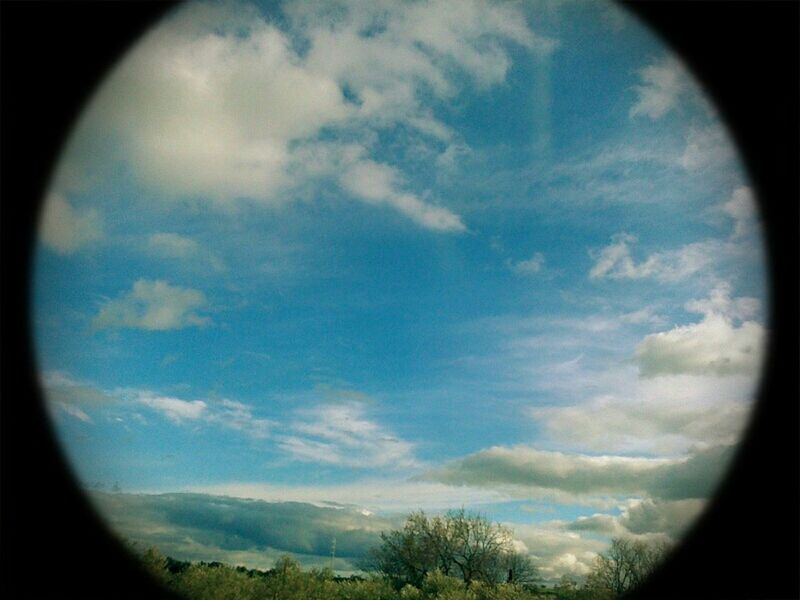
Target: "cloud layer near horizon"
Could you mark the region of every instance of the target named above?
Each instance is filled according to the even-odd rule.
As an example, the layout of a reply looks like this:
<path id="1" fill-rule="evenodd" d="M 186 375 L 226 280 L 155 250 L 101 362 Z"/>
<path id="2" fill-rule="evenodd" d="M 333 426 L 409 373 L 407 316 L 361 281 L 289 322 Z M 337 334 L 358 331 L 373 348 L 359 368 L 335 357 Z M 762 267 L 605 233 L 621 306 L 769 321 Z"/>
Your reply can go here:
<path id="1" fill-rule="evenodd" d="M 719 446 L 695 452 L 684 458 L 675 459 L 659 458 L 637 458 L 618 456 L 594 456 L 538 450 L 534 448 L 497 446 L 476 453 L 425 473 L 421 479 L 456 485 L 509 489 L 512 493 L 533 495 L 554 492 L 576 497 L 609 496 L 616 497 L 648 495 L 652 497 L 673 500 L 707 498 L 716 487 L 718 474 L 724 472 L 731 459 L 733 448 L 729 446 Z"/>

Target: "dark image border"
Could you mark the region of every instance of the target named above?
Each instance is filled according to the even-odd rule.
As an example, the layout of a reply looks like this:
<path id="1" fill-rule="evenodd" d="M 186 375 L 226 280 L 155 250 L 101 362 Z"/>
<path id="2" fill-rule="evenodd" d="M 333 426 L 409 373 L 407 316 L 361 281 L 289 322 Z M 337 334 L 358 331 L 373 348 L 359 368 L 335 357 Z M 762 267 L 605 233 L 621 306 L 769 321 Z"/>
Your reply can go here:
<path id="1" fill-rule="evenodd" d="M 28 323 L 29 267 L 37 208 L 53 164 L 75 117 L 106 71 L 134 39 L 174 4 L 169 2 L 4 2 L 0 2 L 2 79 L 0 232 L 2 275 L 0 436 L 2 469 L 0 591 L 6 597 L 157 598 L 162 596 L 96 517 L 72 481 L 54 441 L 38 397 Z M 770 356 L 757 410 L 731 476 L 725 481 L 711 509 L 666 566 L 636 596 L 644 598 L 754 598 L 767 600 L 800 597 L 800 491 L 798 360 L 798 272 L 799 136 L 798 29 L 800 6 L 797 2 L 638 2 L 625 5 L 653 28 L 685 59 L 716 101 L 733 131 L 761 202 L 768 235 L 772 289 Z"/>

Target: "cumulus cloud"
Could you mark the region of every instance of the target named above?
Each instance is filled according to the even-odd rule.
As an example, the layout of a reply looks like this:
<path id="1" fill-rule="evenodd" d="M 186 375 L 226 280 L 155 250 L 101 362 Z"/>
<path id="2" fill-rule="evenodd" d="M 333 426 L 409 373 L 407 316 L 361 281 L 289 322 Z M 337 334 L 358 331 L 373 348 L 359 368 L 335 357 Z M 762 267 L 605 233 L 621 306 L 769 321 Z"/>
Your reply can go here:
<path id="1" fill-rule="evenodd" d="M 165 198 L 183 197 L 206 198 L 221 206 L 245 198 L 265 203 L 287 202 L 303 187 L 332 180 L 358 200 L 392 207 L 423 227 L 438 231 L 460 231 L 465 228 L 458 214 L 424 200 L 426 190 L 412 191 L 398 185 L 397 167 L 369 158 L 369 148 L 377 132 L 403 124 L 434 150 L 443 141 L 451 145 L 452 131 L 422 104 L 422 96 L 446 99 L 468 82 L 483 88 L 504 81 L 511 60 L 503 44 L 511 42 L 536 52 L 550 53 L 556 43 L 531 32 L 517 6 L 471 1 L 460 3 L 456 11 L 450 2 L 410 3 L 381 2 L 327 3 L 288 2 L 283 8 L 283 29 L 265 19 L 254 6 L 190 3 L 159 24 L 123 61 L 97 96 L 74 144 L 83 148 L 110 132 L 120 141 L 119 150 L 135 176 Z M 324 164 L 308 164 L 309 153 L 330 160 Z M 332 131 L 348 142 L 320 141 Z M 315 152 L 325 145 L 338 147 L 334 153 Z"/>
<path id="2" fill-rule="evenodd" d="M 595 262 L 589 274 L 590 279 L 638 279 L 651 278 L 667 282 L 681 280 L 704 270 L 711 264 L 724 248 L 722 243 L 714 239 L 688 244 L 674 250 L 653 253 L 642 261 L 636 262 L 631 253 L 631 248 L 639 239 L 635 236 L 624 232 L 613 236 L 609 245 L 597 250 L 590 251 L 590 255 Z"/>
<path id="3" fill-rule="evenodd" d="M 279 446 L 296 460 L 357 468 L 405 468 L 417 466 L 417 462 L 413 455 L 414 445 L 398 438 L 382 426 L 368 418 L 364 404 L 359 402 L 342 402 L 321 405 L 298 412 L 299 419 L 291 426 L 292 434 L 281 439 Z"/>
<path id="4" fill-rule="evenodd" d="M 670 499 L 707 498 L 727 468 L 733 447 L 721 446 L 701 450 L 682 458 L 655 458 L 612 456 L 593 456 L 540 450 L 524 446 L 511 447 L 491 447 L 424 473 L 424 478 L 452 485 L 484 486 L 494 488 L 514 488 L 516 494 L 534 496 L 549 490 L 568 494 L 576 500 L 591 496 L 627 496 L 646 495 L 657 498 Z"/>
<path id="5" fill-rule="evenodd" d="M 643 68 L 639 72 L 641 83 L 634 88 L 637 98 L 629 113 L 631 117 L 644 116 L 654 120 L 659 119 L 677 107 L 680 96 L 687 90 L 689 83 L 689 76 L 677 58 L 669 56 L 655 61 Z"/>
<path id="6" fill-rule="evenodd" d="M 79 211 L 74 208 L 61 193 L 50 193 L 45 199 L 40 225 L 40 238 L 47 247 L 62 255 L 70 254 L 104 237 L 102 220 L 99 212 L 94 209 Z"/>
<path id="7" fill-rule="evenodd" d="M 557 581 L 563 576 L 583 577 L 591 572 L 594 561 L 599 554 L 607 549 L 607 541 L 587 536 L 581 536 L 579 532 L 566 529 L 562 522 L 548 522 L 539 524 L 512 524 L 514 535 L 530 549 L 530 555 L 544 580 L 552 582 Z"/>
<path id="8" fill-rule="evenodd" d="M 719 285 L 713 290 L 708 299 L 690 301 L 686 305 L 687 310 L 704 314 L 700 322 L 675 327 L 668 331 L 647 335 L 636 348 L 636 359 L 641 377 L 654 377 L 664 375 L 685 373 L 703 375 L 727 376 L 741 374 L 756 375 L 761 367 L 766 332 L 761 323 L 751 320 L 759 308 L 759 302 L 753 298 L 731 298 L 729 285 Z"/>
<path id="9" fill-rule="evenodd" d="M 159 331 L 206 325 L 210 322 L 210 318 L 199 315 L 196 311 L 206 306 L 207 302 L 203 293 L 194 289 L 170 285 L 167 281 L 140 279 L 133 284 L 132 290 L 106 302 L 92 321 L 95 330 L 111 328 L 130 328 Z"/>

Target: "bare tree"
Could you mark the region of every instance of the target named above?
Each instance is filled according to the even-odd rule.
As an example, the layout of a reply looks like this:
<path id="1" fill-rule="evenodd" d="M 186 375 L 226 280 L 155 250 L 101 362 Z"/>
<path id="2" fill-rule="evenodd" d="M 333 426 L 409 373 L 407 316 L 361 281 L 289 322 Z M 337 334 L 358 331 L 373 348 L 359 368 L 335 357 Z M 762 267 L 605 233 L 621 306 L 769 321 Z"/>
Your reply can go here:
<path id="1" fill-rule="evenodd" d="M 664 544 L 648 544 L 644 542 L 627 539 L 615 538 L 607 552 L 598 556 L 592 573 L 587 583 L 592 587 L 608 590 L 615 595 L 621 595 L 632 590 L 642 584 L 645 580 L 662 561 L 668 551 L 668 546 Z"/>
<path id="2" fill-rule="evenodd" d="M 408 518 L 402 530 L 381 534 L 381 546 L 372 549 L 362 567 L 384 573 L 399 586 L 409 584 L 419 587 L 427 574 L 436 570 L 446 575 L 461 579 L 468 584 L 474 581 L 496 584 L 511 580 L 520 583 L 532 583 L 536 577 L 536 570 L 528 557 L 515 552 L 512 534 L 508 528 L 491 522 L 481 515 L 472 515 L 463 509 L 430 518 L 423 512 L 412 513 Z"/>

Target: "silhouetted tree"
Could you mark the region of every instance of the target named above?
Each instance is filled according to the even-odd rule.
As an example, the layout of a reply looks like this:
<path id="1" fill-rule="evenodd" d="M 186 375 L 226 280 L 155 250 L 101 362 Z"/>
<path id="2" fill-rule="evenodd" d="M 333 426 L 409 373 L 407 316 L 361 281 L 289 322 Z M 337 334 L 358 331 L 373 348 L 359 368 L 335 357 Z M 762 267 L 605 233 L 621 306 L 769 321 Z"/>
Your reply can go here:
<path id="1" fill-rule="evenodd" d="M 597 557 L 594 568 L 587 582 L 587 587 L 600 591 L 605 590 L 616 596 L 623 594 L 639 586 L 653 571 L 664 558 L 669 549 L 666 544 L 647 543 L 628 539 L 614 538 L 609 550 Z"/>
<path id="2" fill-rule="evenodd" d="M 381 533 L 381 545 L 372 549 L 362 564 L 363 568 L 380 572 L 390 578 L 398 589 L 408 584 L 420 587 L 428 574 L 438 571 L 444 575 L 460 579 L 469 585 L 473 581 L 494 584 L 506 582 L 511 571 L 513 581 L 519 583 L 532 583 L 536 578 L 536 570 L 528 557 L 515 551 L 511 531 L 502 525 L 493 523 L 482 516 L 470 514 L 461 509 L 449 512 L 443 516 L 428 517 L 424 512 L 413 513 L 407 519 L 402 530 Z"/>

